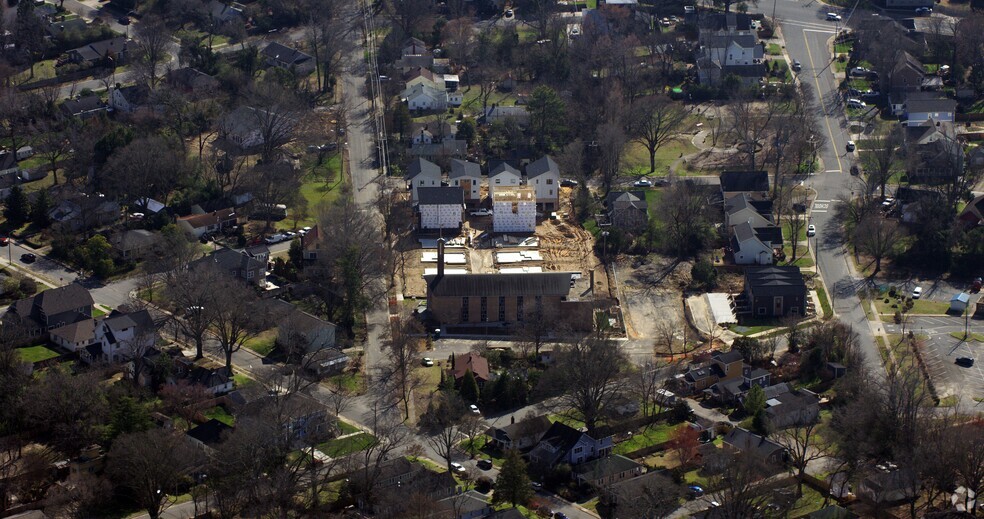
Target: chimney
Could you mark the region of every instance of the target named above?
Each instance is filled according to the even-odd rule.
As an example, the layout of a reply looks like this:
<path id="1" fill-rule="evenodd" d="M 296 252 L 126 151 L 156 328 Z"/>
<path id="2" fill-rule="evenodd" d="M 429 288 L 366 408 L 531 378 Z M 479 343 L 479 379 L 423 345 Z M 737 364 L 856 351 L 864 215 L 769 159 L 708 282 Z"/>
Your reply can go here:
<path id="1" fill-rule="evenodd" d="M 437 256 L 437 279 L 441 279 L 444 275 L 445 259 L 445 241 L 442 237 L 437 240 L 438 251 Z"/>
<path id="2" fill-rule="evenodd" d="M 594 292 L 595 280 L 595 270 L 592 268 L 590 271 L 589 277 L 590 283 L 590 289 L 592 293 Z"/>

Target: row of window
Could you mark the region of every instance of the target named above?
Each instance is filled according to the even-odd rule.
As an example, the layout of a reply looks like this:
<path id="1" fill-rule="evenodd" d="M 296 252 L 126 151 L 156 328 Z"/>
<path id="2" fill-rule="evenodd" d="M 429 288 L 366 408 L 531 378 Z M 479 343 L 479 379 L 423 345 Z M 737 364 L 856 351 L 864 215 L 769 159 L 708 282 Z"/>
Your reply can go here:
<path id="1" fill-rule="evenodd" d="M 461 298 L 460 319 L 461 322 L 469 322 L 470 318 L 470 299 L 467 295 Z M 506 296 L 498 296 L 498 309 L 497 322 L 507 322 L 506 311 Z M 480 322 L 489 322 L 488 303 L 488 297 L 482 296 L 480 299 Z M 524 296 L 516 296 L 516 312 L 515 321 L 522 321 L 525 312 L 524 307 Z M 535 303 L 538 307 L 542 307 L 542 296 L 535 296 Z"/>

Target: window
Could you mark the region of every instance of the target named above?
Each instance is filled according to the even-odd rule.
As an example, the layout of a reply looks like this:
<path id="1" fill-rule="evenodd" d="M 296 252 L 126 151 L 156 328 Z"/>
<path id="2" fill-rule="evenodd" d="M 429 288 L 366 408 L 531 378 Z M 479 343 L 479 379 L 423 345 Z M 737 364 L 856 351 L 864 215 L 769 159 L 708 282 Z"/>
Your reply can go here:
<path id="1" fill-rule="evenodd" d="M 500 178 L 496 178 L 495 180 L 495 184 L 497 185 L 501 184 L 501 180 Z"/>
<path id="2" fill-rule="evenodd" d="M 461 298 L 460 321 L 463 322 L 469 322 L 469 297 L 466 296 Z"/>
<path id="3" fill-rule="evenodd" d="M 553 179 L 551 178 L 546 179 L 546 185 L 552 185 L 553 183 Z"/>
<path id="4" fill-rule="evenodd" d="M 488 298 L 484 296 L 480 300 L 480 322 L 488 322 Z"/>
<path id="5" fill-rule="evenodd" d="M 426 184 L 425 185 L 425 180 L 421 179 L 419 182 L 420 187 L 421 186 L 425 186 Z"/>
<path id="6" fill-rule="evenodd" d="M 506 299 L 503 295 L 498 298 L 498 322 L 506 322 L 505 309 L 505 303 Z"/>
<path id="7" fill-rule="evenodd" d="M 547 194 L 552 196 L 553 194 L 553 190 L 551 189 L 547 192 L 549 193 Z"/>
<path id="8" fill-rule="evenodd" d="M 758 314 L 761 315 L 765 315 L 767 311 L 767 309 L 763 307 L 759 307 L 761 308 L 758 308 Z"/>
<path id="9" fill-rule="evenodd" d="M 523 321 L 524 307 L 523 309 L 524 303 L 524 296 L 517 296 L 517 301 L 516 320 L 520 322 Z"/>
<path id="10" fill-rule="evenodd" d="M 583 447 L 577 447 L 572 451 L 576 454 L 580 453 L 583 451 Z"/>

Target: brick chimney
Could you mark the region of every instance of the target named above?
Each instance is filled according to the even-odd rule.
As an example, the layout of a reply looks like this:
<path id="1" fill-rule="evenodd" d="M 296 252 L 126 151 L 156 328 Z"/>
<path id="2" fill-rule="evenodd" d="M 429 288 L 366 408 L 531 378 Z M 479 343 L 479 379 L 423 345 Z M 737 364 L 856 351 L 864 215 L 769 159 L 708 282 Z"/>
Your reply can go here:
<path id="1" fill-rule="evenodd" d="M 438 253 L 437 251 L 437 279 L 441 279 L 444 275 L 445 259 L 445 241 L 442 237 L 437 240 Z"/>

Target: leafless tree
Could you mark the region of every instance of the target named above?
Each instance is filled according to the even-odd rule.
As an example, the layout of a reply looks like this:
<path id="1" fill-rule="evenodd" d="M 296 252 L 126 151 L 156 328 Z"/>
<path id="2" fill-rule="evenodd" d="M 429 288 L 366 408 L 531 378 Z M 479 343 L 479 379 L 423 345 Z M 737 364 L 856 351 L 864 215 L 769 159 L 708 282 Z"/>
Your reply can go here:
<path id="1" fill-rule="evenodd" d="M 885 197 L 886 187 L 890 180 L 900 169 L 903 165 L 902 152 L 903 137 L 900 128 L 894 128 L 889 132 L 865 141 L 871 145 L 865 147 L 868 148 L 860 153 L 860 161 L 868 187 L 872 189 L 876 187 L 880 189 L 881 196 Z"/>
<path id="2" fill-rule="evenodd" d="M 166 508 L 173 504 L 177 496 L 177 488 L 190 469 L 196 465 L 198 454 L 181 435 L 175 435 L 163 429 L 152 429 L 147 431 L 126 435 L 115 440 L 108 456 L 107 470 L 116 482 L 130 491 L 134 500 L 144 509 L 152 519 L 157 519 Z"/>
<path id="3" fill-rule="evenodd" d="M 344 3 L 335 0 L 319 4 L 317 9 L 312 9 L 310 18 L 306 27 L 306 37 L 316 64 L 316 78 L 319 91 L 327 92 L 335 82 L 336 77 L 341 71 L 351 53 L 350 44 L 352 40 L 351 31 L 355 25 L 343 9 Z"/>
<path id="4" fill-rule="evenodd" d="M 49 440 L 50 444 L 63 451 L 73 452 L 93 443 L 102 434 L 100 426 L 108 422 L 109 411 L 104 388 L 100 381 L 98 372 L 85 373 L 74 376 L 60 369 L 46 370 L 42 378 L 26 389 L 21 400 L 20 415 L 26 425 L 44 433 Z"/>
<path id="5" fill-rule="evenodd" d="M 868 214 L 860 223 L 855 230 L 853 236 L 855 247 L 860 251 L 873 257 L 875 262 L 875 269 L 871 275 L 876 275 L 880 271 L 882 260 L 893 252 L 903 234 L 901 229 L 896 221 L 887 219 L 878 214 Z"/>
<path id="6" fill-rule="evenodd" d="M 663 355 L 667 355 L 671 357 L 674 355 L 674 347 L 677 340 L 676 336 L 677 332 L 672 322 L 666 319 L 656 319 L 653 323 L 653 343 L 654 353 L 659 356 Z"/>
<path id="7" fill-rule="evenodd" d="M 627 495 L 619 493 L 617 502 L 606 504 L 614 509 L 614 513 L 619 517 L 631 517 L 641 519 L 659 519 L 667 517 L 678 508 L 680 501 L 684 496 L 680 485 L 675 484 L 668 476 L 659 475 L 655 476 L 649 475 L 650 480 L 646 483 L 638 494 Z M 602 502 L 610 501 L 610 493 L 606 492 L 602 494 Z"/>
<path id="8" fill-rule="evenodd" d="M 189 428 L 195 423 L 195 419 L 198 414 L 206 409 L 208 405 L 214 400 L 214 395 L 203 385 L 190 383 L 186 380 L 180 380 L 173 384 L 165 384 L 158 393 L 162 404 L 169 414 L 181 417 Z"/>
<path id="9" fill-rule="evenodd" d="M 44 513 L 51 517 L 62 517 L 74 519 L 87 519 L 93 516 L 98 508 L 111 500 L 113 491 L 112 486 L 103 476 L 82 472 L 69 482 L 51 487 L 44 501 Z"/>
<path id="10" fill-rule="evenodd" d="M 47 126 L 40 131 L 37 152 L 47 163 L 50 170 L 53 176 L 53 182 L 56 186 L 59 183 L 57 170 L 60 161 L 67 156 L 72 148 L 71 144 L 66 133 L 58 128 Z"/>
<path id="11" fill-rule="evenodd" d="M 469 63 L 473 47 L 475 42 L 474 27 L 472 19 L 467 17 L 451 19 L 444 27 L 442 33 L 442 37 L 449 52 L 450 56 L 455 62 L 465 64 Z"/>
<path id="12" fill-rule="evenodd" d="M 728 106 L 728 113 L 730 117 L 731 130 L 738 142 L 739 152 L 745 156 L 750 170 L 756 170 L 759 165 L 757 158 L 758 154 L 764 145 L 764 140 L 773 124 L 773 120 L 778 111 L 781 102 L 772 100 L 764 102 L 760 102 L 748 95 L 738 95 L 733 98 Z"/>
<path id="13" fill-rule="evenodd" d="M 403 1 L 391 0 L 385 3 L 389 16 L 392 18 L 395 28 L 400 29 L 400 42 L 405 38 L 413 36 L 431 14 L 431 8 L 432 4 L 426 0 L 409 0 Z"/>
<path id="14" fill-rule="evenodd" d="M 532 352 L 534 363 L 539 361 L 540 352 L 544 345 L 548 343 L 552 335 L 557 329 L 560 318 L 553 310 L 542 305 L 533 305 L 532 308 L 525 309 L 521 321 L 516 326 L 516 344 L 527 358 Z"/>
<path id="15" fill-rule="evenodd" d="M 832 452 L 833 446 L 824 436 L 821 424 L 817 421 L 809 421 L 775 431 L 772 436 L 775 441 L 787 449 L 790 459 L 790 463 L 796 472 L 797 482 L 797 495 L 801 497 L 803 480 L 807 468 L 810 463 L 827 458 Z"/>
<path id="16" fill-rule="evenodd" d="M 560 347 L 557 353 L 556 366 L 544 375 L 546 385 L 559 391 L 559 399 L 565 408 L 573 410 L 585 423 L 590 433 L 595 431 L 599 421 L 613 403 L 626 392 L 628 382 L 625 376 L 628 364 L 627 357 L 608 336 L 598 333 L 576 338 Z"/>
<path id="17" fill-rule="evenodd" d="M 193 339 L 196 349 L 196 359 L 203 359 L 203 347 L 207 334 L 214 324 L 217 309 L 213 299 L 217 294 L 216 290 L 222 286 L 222 276 L 227 275 L 211 264 L 200 264 L 191 268 L 170 270 L 166 274 L 165 298 L 173 304 L 172 322 L 184 335 Z"/>
<path id="18" fill-rule="evenodd" d="M 680 257 L 702 248 L 702 235 L 706 230 L 706 211 L 709 204 L 706 187 L 695 182 L 676 182 L 664 191 L 664 195 L 656 206 L 655 211 L 663 225 L 666 241 L 670 248 Z"/>
<path id="19" fill-rule="evenodd" d="M 213 292 L 209 302 L 213 310 L 204 309 L 209 315 L 210 329 L 216 338 L 225 358 L 225 367 L 232 374 L 232 355 L 241 349 L 244 343 L 264 330 L 275 318 L 269 308 L 262 308 L 253 289 L 247 286 L 244 281 L 226 275 L 213 285 Z"/>
<path id="20" fill-rule="evenodd" d="M 354 466 L 354 472 L 350 480 L 351 490 L 364 502 L 368 504 L 374 503 L 377 499 L 377 489 L 384 463 L 391 455 L 407 445 L 410 436 L 411 430 L 405 426 L 399 415 L 383 410 L 388 406 L 380 402 L 373 402 L 370 408 L 371 418 L 368 424 L 375 434 L 372 441 L 361 451 L 353 456 Z"/>
<path id="21" fill-rule="evenodd" d="M 598 140 L 599 164 L 603 192 L 608 194 L 618 179 L 622 169 L 624 152 L 628 139 L 622 125 L 616 122 L 606 122 L 598 128 Z"/>
<path id="22" fill-rule="evenodd" d="M 517 7 L 517 13 L 536 31 L 538 40 L 542 40 L 547 38 L 547 28 L 552 17 L 556 11 L 558 3 L 557 0 L 521 0 L 516 3 Z"/>
<path id="23" fill-rule="evenodd" d="M 388 355 L 377 375 L 378 381 L 386 390 L 402 407 L 404 420 L 409 420 L 411 416 L 411 406 L 414 391 L 423 385 L 423 380 L 417 370 L 418 354 L 420 343 L 418 336 L 423 330 L 411 316 L 405 316 L 392 321 L 390 332 L 383 345 L 383 350 Z"/>
<path id="24" fill-rule="evenodd" d="M 282 162 L 259 164 L 253 168 L 246 186 L 258 202 L 269 208 L 279 205 L 293 206 L 296 200 L 300 198 L 301 177 L 304 173 L 291 164 Z M 265 225 L 265 230 L 271 229 L 274 216 L 273 211 L 267 210 L 264 217 Z"/>
<path id="25" fill-rule="evenodd" d="M 650 165 L 650 172 L 655 172 L 657 151 L 681 132 L 683 124 L 689 116 L 690 112 L 685 105 L 675 102 L 664 96 L 642 99 L 633 104 L 633 121 L 631 125 L 631 132 L 633 140 L 644 146 L 649 153 Z"/>
<path id="26" fill-rule="evenodd" d="M 259 82 L 254 84 L 247 96 L 248 107 L 246 111 L 248 122 L 257 129 L 261 142 L 257 148 L 264 164 L 273 162 L 281 150 L 295 140 L 304 128 L 304 106 L 294 94 L 271 82 Z"/>
<path id="27" fill-rule="evenodd" d="M 466 404 L 456 392 L 450 391 L 438 391 L 432 397 L 428 411 L 427 420 L 423 421 L 428 433 L 427 442 L 446 463 L 446 469 L 453 474 L 453 469 L 451 465 L 456 446 L 462 435 L 461 430 L 463 418 L 467 413 Z"/>
<path id="28" fill-rule="evenodd" d="M 737 455 L 723 454 L 708 462 L 716 465 L 719 471 L 712 479 L 712 487 L 719 488 L 721 516 L 728 519 L 737 519 L 754 516 L 756 512 L 770 502 L 772 497 L 767 490 L 761 487 L 758 483 L 774 469 L 768 462 L 755 454 L 747 453 L 738 453 Z"/>
<path id="29" fill-rule="evenodd" d="M 147 197 L 156 199 L 167 204 L 175 185 L 179 183 L 187 171 L 184 155 L 179 144 L 160 135 L 137 139 L 112 154 L 103 171 L 105 176 L 104 189 L 118 196 L 129 203 Z"/>
<path id="30" fill-rule="evenodd" d="M 806 225 L 805 212 L 797 210 L 797 207 L 805 207 L 806 201 L 806 194 L 801 194 L 794 199 L 792 204 L 787 204 L 786 209 L 787 209 L 785 217 L 789 228 L 789 237 L 792 242 L 792 256 L 790 263 L 795 262 L 798 256 L 798 245 L 800 235 Z"/>
<path id="31" fill-rule="evenodd" d="M 664 386 L 666 379 L 663 369 L 666 363 L 648 361 L 634 370 L 631 376 L 631 391 L 633 395 L 642 405 L 643 416 L 648 418 L 660 413 L 667 402 L 658 396 L 658 390 Z"/>
<path id="32" fill-rule="evenodd" d="M 140 74 L 147 79 L 149 85 L 152 89 L 157 85 L 158 77 L 158 67 L 164 62 L 168 55 L 168 48 L 172 43 L 170 30 L 166 26 L 164 20 L 156 15 L 151 15 L 143 18 L 136 30 L 137 51 L 135 54 L 136 58 L 132 60 L 132 66 L 136 67 Z"/>

